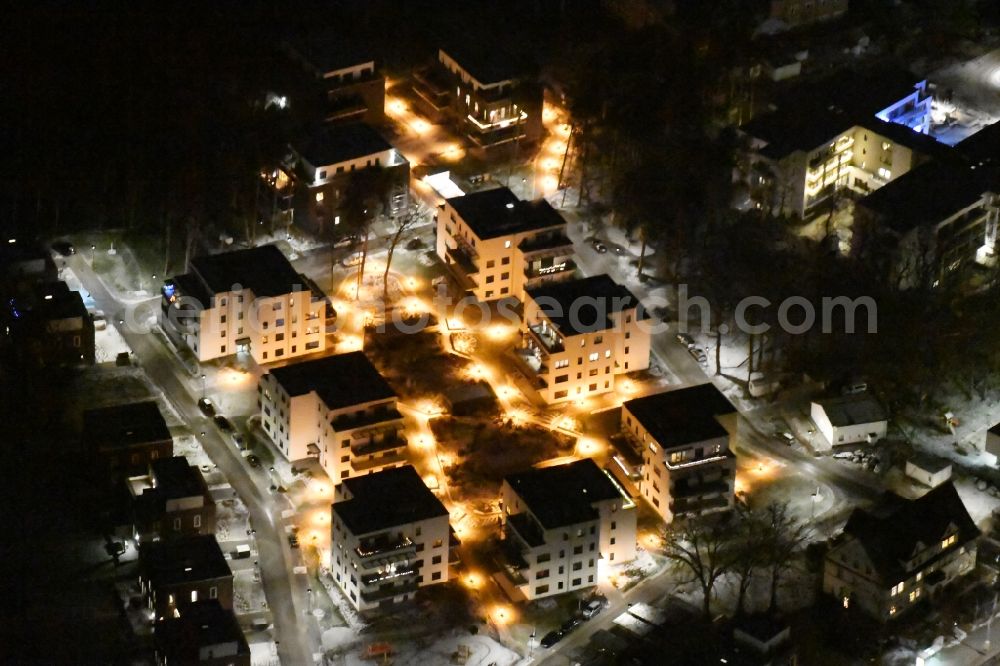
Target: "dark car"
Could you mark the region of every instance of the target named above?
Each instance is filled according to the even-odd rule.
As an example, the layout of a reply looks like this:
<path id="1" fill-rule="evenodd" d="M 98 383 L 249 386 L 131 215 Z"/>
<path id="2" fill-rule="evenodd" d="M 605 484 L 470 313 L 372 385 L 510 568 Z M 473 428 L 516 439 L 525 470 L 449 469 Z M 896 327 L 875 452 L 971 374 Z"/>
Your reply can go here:
<path id="1" fill-rule="evenodd" d="M 51 244 L 52 249 L 60 255 L 64 257 L 68 257 L 76 254 L 75 247 L 70 243 L 66 241 L 58 241 Z"/>
<path id="2" fill-rule="evenodd" d="M 565 622 L 560 629 L 560 632 L 565 635 L 573 631 L 582 623 L 582 619 L 579 617 L 572 617 Z"/>
<path id="3" fill-rule="evenodd" d="M 229 421 L 226 417 L 221 415 L 218 415 L 213 418 L 213 420 L 217 427 L 226 432 L 230 432 L 234 430 L 234 427 L 231 421 Z"/>
<path id="4" fill-rule="evenodd" d="M 552 646 L 559 642 L 563 638 L 564 634 L 559 630 L 553 630 L 544 635 L 539 643 L 544 649 Z"/>
<path id="5" fill-rule="evenodd" d="M 607 253 L 608 249 L 606 245 L 600 241 L 595 240 L 591 243 L 594 250 L 598 253 L 602 254 Z"/>
<path id="6" fill-rule="evenodd" d="M 232 435 L 232 441 L 238 448 L 242 450 L 245 446 L 245 441 L 242 435 L 234 432 Z"/>
<path id="7" fill-rule="evenodd" d="M 260 467 L 261 463 L 259 458 L 255 455 L 249 455 L 246 459 L 248 463 L 251 467 L 256 468 Z"/>
<path id="8" fill-rule="evenodd" d="M 197 403 L 200 410 L 207 416 L 215 416 L 215 407 L 213 402 L 209 398 L 203 397 Z"/>
<path id="9" fill-rule="evenodd" d="M 290 534 L 288 537 L 288 541 L 291 548 L 299 548 L 299 542 L 298 538 L 296 534 Z"/>

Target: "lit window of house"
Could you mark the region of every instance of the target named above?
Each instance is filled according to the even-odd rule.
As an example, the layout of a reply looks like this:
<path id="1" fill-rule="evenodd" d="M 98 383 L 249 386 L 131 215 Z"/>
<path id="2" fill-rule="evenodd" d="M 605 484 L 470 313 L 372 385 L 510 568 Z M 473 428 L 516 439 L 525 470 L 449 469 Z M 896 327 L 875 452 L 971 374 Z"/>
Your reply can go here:
<path id="1" fill-rule="evenodd" d="M 911 603 L 915 601 L 919 598 L 921 593 L 920 589 L 916 589 L 912 591 L 911 591 L 909 595 L 909 600 Z"/>
<path id="2" fill-rule="evenodd" d="M 941 548 L 945 549 L 953 545 L 957 542 L 957 534 L 953 534 L 942 541 Z"/>
<path id="3" fill-rule="evenodd" d="M 893 596 L 897 595 L 903 591 L 906 582 L 901 582 L 891 588 L 891 595 Z"/>

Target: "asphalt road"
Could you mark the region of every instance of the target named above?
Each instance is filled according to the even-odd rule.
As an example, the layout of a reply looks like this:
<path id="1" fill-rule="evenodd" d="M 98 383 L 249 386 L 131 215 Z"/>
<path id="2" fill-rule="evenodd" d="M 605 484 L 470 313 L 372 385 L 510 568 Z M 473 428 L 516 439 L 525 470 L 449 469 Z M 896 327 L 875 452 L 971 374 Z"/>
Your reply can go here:
<path id="1" fill-rule="evenodd" d="M 315 623 L 303 617 L 308 606 L 305 577 L 293 574 L 292 554 L 284 534 L 282 514 L 283 509 L 267 489 L 267 482 L 259 470 L 252 473 L 234 445 L 225 440 L 197 407 L 198 396 L 193 381 L 157 337 L 150 333 L 137 333 L 118 323 L 123 315 L 124 305 L 112 296 L 80 255 L 76 255 L 67 262 L 91 295 L 97 307 L 103 310 L 133 351 L 148 376 L 156 383 L 184 421 L 195 433 L 206 432 L 198 440 L 248 508 L 252 525 L 257 534 L 258 559 L 267 603 L 271 610 L 280 661 L 289 664 L 307 664 L 313 662 L 312 654 L 318 651 L 319 637 Z M 158 308 L 158 299 L 151 299 L 139 307 Z"/>

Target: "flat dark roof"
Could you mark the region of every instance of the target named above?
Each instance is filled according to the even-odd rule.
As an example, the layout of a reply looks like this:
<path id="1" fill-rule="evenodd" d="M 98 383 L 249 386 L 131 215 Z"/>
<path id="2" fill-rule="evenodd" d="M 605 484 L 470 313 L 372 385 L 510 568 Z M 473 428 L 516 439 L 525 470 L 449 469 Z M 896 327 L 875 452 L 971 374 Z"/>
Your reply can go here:
<path id="1" fill-rule="evenodd" d="M 569 336 L 608 329 L 614 325 L 609 315 L 622 311 L 637 308 L 641 302 L 625 287 L 615 282 L 607 275 L 598 275 L 580 279 L 548 283 L 526 291 L 562 335 Z M 649 318 L 648 313 L 641 311 L 641 319 Z"/>
<path id="2" fill-rule="evenodd" d="M 78 317 L 89 317 L 88 312 L 81 296 L 78 292 L 70 290 L 67 284 L 62 281 L 39 283 L 33 286 L 27 298 L 15 298 L 14 307 L 21 311 L 30 311 L 36 314 L 43 320 L 48 321 Z"/>
<path id="3" fill-rule="evenodd" d="M 363 352 L 355 351 L 292 364 L 269 371 L 290 396 L 304 395 L 314 390 L 329 409 L 337 409 L 395 397 L 397 395 Z"/>
<path id="4" fill-rule="evenodd" d="M 175 585 L 232 576 L 232 573 L 214 535 L 196 535 L 168 540 L 151 542 L 140 546 L 140 567 L 144 577 L 152 582 L 154 586 Z"/>
<path id="5" fill-rule="evenodd" d="M 320 129 L 309 138 L 298 151 L 304 160 L 315 168 L 370 156 L 393 148 L 374 128 L 364 123 L 349 123 Z"/>
<path id="6" fill-rule="evenodd" d="M 89 410 L 83 413 L 83 431 L 85 439 L 104 448 L 124 448 L 172 439 L 163 417 L 155 401 L 142 401 Z"/>
<path id="7" fill-rule="evenodd" d="M 233 290 L 234 285 L 251 290 L 256 297 L 270 297 L 291 293 L 297 285 L 301 290 L 305 285 L 301 277 L 281 251 L 274 245 L 265 245 L 258 247 L 193 258 L 190 265 L 212 293 L 228 292 Z"/>
<path id="8" fill-rule="evenodd" d="M 519 200 L 506 186 L 447 199 L 447 203 L 452 206 L 480 240 L 490 239 L 527 231 L 565 225 L 565 219 L 544 199 L 529 201 Z"/>
<path id="9" fill-rule="evenodd" d="M 166 498 L 177 498 L 203 494 L 207 489 L 206 483 L 199 469 L 189 463 L 185 457 L 181 456 L 157 459 L 150 463 L 151 472 L 156 482 L 156 492 Z"/>
<path id="10" fill-rule="evenodd" d="M 453 59 L 466 71 L 484 85 L 515 80 L 524 69 L 524 64 L 516 61 L 515 56 L 499 45 L 492 44 L 487 46 L 480 43 L 473 45 L 467 44 L 468 40 L 453 36 L 446 45 L 439 49 L 445 53 Z"/>
<path id="11" fill-rule="evenodd" d="M 217 599 L 206 599 L 195 602 L 179 603 L 178 608 L 179 617 L 168 617 L 155 625 L 154 638 L 157 650 L 168 657 L 168 663 L 198 663 L 201 659 L 199 649 L 231 643 L 236 643 L 236 654 L 241 655 L 249 654 L 250 648 L 235 616 L 231 610 L 223 608 Z"/>
<path id="12" fill-rule="evenodd" d="M 430 491 L 412 466 L 408 465 L 367 475 L 346 479 L 342 482 L 351 493 L 352 499 L 334 503 L 332 509 L 354 536 L 368 534 L 422 520 L 448 515 L 448 511 L 437 497 Z"/>
<path id="13" fill-rule="evenodd" d="M 623 405 L 650 434 L 662 448 L 671 448 L 728 435 L 726 429 L 719 423 L 718 418 L 736 411 L 726 397 L 711 383 L 658 393 L 626 401 Z"/>
<path id="14" fill-rule="evenodd" d="M 1000 183 L 991 169 L 972 169 L 967 165 L 951 160 L 934 160 L 921 165 L 864 197 L 858 202 L 859 206 L 878 215 L 881 223 L 900 234 L 927 224 L 935 224 L 978 201 L 984 192 L 996 188 Z"/>
<path id="15" fill-rule="evenodd" d="M 547 530 L 577 524 L 594 519 L 597 515 L 593 503 L 621 497 L 621 492 L 604 471 L 590 457 L 570 463 L 549 467 L 532 469 L 524 472 L 506 476 L 505 480 L 523 501 L 531 512 Z"/>

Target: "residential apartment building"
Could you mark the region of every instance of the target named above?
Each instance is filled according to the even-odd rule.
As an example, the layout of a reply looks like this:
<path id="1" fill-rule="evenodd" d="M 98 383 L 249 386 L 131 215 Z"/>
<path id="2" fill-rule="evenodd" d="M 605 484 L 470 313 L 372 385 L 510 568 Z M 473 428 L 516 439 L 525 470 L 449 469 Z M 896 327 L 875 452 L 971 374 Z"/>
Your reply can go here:
<path id="1" fill-rule="evenodd" d="M 363 185 L 364 192 L 373 191 L 380 199 L 381 212 L 392 217 L 406 211 L 409 204 L 409 188 L 410 166 L 407 160 L 368 124 L 355 122 L 321 129 L 300 145 L 291 147 L 303 178 L 301 184 L 305 193 L 304 216 L 299 219 L 308 231 L 321 235 L 336 235 L 337 229 L 346 213 L 345 204 L 349 204 L 349 188 L 362 187 L 356 183 L 361 179 L 369 179 Z"/>
<path id="2" fill-rule="evenodd" d="M 522 343 L 516 352 L 533 377 L 535 389 L 549 403 L 585 398 L 613 391 L 617 375 L 646 369 L 649 365 L 650 335 L 649 317 L 637 298 L 624 286 L 619 285 L 605 274 L 576 280 L 555 282 L 527 289 L 521 326 Z"/>
<path id="3" fill-rule="evenodd" d="M 145 473 L 153 462 L 173 456 L 173 440 L 165 421 L 155 401 L 143 401 L 88 410 L 83 413 L 83 424 L 82 439 L 85 449 L 92 455 L 98 475 L 112 485 L 119 484 L 127 478 Z"/>
<path id="4" fill-rule="evenodd" d="M 730 449 L 730 440 L 736 429 L 735 409 L 712 383 L 659 393 L 627 401 L 622 404 L 621 429 L 637 446 L 643 458 L 642 475 L 638 485 L 640 493 L 668 525 L 676 516 L 695 516 L 732 509 L 734 501 L 735 473 L 735 458 Z"/>
<path id="5" fill-rule="evenodd" d="M 127 483 L 132 509 L 132 537 L 140 544 L 158 540 L 201 534 L 209 535 L 215 532 L 216 506 L 203 476 L 198 468 L 188 463 L 186 458 L 179 456 L 159 459 L 151 461 L 146 474 L 128 478 Z"/>
<path id="6" fill-rule="evenodd" d="M 892 286 L 902 289 L 948 287 L 996 268 L 998 261 L 997 235 L 1000 218 L 1000 162 L 994 156 L 1000 153 L 1000 122 L 956 144 L 948 154 L 916 168 L 899 179 L 858 201 L 855 208 L 854 241 L 852 247 L 855 255 L 876 268 Z"/>
<path id="7" fill-rule="evenodd" d="M 95 329 L 94 324 L 79 292 L 70 290 L 65 282 L 58 281 L 33 284 L 26 286 L 15 295 L 6 299 L 0 314 L 0 321 L 3 325 L 3 335 L 0 339 L 16 353 L 33 364 L 44 367 L 91 365 L 95 363 Z"/>
<path id="8" fill-rule="evenodd" d="M 572 243 L 567 236 L 565 219 L 544 199 L 520 201 L 506 186 L 446 199 L 438 213 L 436 223 L 436 252 L 443 262 L 448 266 L 460 287 L 483 302 L 514 297 L 524 302 L 524 290 L 550 282 L 572 278 L 575 270 Z"/>
<path id="9" fill-rule="evenodd" d="M 849 7 L 849 0 L 770 0 L 770 17 L 781 21 L 790 27 L 798 27 L 832 20 L 846 15 Z"/>
<path id="10" fill-rule="evenodd" d="M 810 409 L 811 418 L 826 442 L 813 442 L 817 446 L 838 446 L 862 443 L 873 443 L 886 436 L 888 423 L 885 411 L 875 398 L 866 392 L 842 396 L 812 401 Z"/>
<path id="11" fill-rule="evenodd" d="M 636 510 L 634 502 L 612 477 L 591 459 L 587 458 L 566 464 L 534 469 L 505 477 L 501 487 L 501 516 L 503 535 L 504 573 L 520 593 L 530 600 L 591 587 L 597 584 L 599 563 L 618 564 L 633 560 L 636 553 Z"/>
<path id="12" fill-rule="evenodd" d="M 488 149 L 518 141 L 534 142 L 542 137 L 542 95 L 540 87 L 529 77 L 518 72 L 527 69 L 514 64 L 514 59 L 497 48 L 477 44 L 475 48 L 465 48 L 455 45 L 439 49 L 436 62 L 431 66 L 415 72 L 413 89 L 425 106 L 425 111 L 438 118 L 451 117 L 458 131 L 479 148 Z"/>
<path id="13" fill-rule="evenodd" d="M 412 465 L 342 481 L 336 488 L 332 514 L 331 567 L 335 581 L 354 607 L 360 611 L 389 608 L 395 604 L 412 599 L 419 588 L 449 581 L 450 515 L 441 502 L 426 486 Z"/>
<path id="14" fill-rule="evenodd" d="M 327 334 L 334 331 L 335 312 L 326 295 L 305 276 L 299 274 L 275 245 L 264 246 L 199 257 L 190 261 L 190 271 L 166 281 L 162 289 L 160 317 L 163 329 L 176 341 L 188 347 L 200 362 L 246 353 L 257 363 L 262 364 L 323 351 L 327 344 Z"/>
<path id="15" fill-rule="evenodd" d="M 139 547 L 140 586 L 148 607 L 157 621 L 167 618 L 180 616 L 179 609 L 181 604 L 207 599 L 215 599 L 225 609 L 233 609 L 233 575 L 214 536 L 210 535 L 196 535 L 175 539 L 150 542 Z"/>
<path id="16" fill-rule="evenodd" d="M 320 81 L 326 95 L 327 106 L 325 119 L 327 123 L 354 122 L 361 121 L 371 124 L 381 124 L 385 119 L 385 78 L 372 55 L 354 40 L 343 34 L 317 34 L 289 40 L 285 48 L 294 59 L 300 63 Z"/>
<path id="17" fill-rule="evenodd" d="M 935 597 L 953 581 L 972 572 L 975 567 L 979 532 L 952 483 L 948 482 L 913 500 L 893 496 L 872 510 L 855 509 L 826 556 L 824 564 L 823 591 L 841 601 L 844 608 L 857 609 L 880 621 L 886 621 L 906 613 L 922 600 Z"/>
<path id="18" fill-rule="evenodd" d="M 751 148 L 743 160 L 742 171 L 751 206 L 801 218 L 816 214 L 820 205 L 842 192 L 863 196 L 898 178 L 945 148 L 929 137 L 931 96 L 927 92 L 926 81 L 916 81 L 907 73 L 880 70 L 876 72 L 839 74 L 820 81 L 802 84 L 780 98 L 776 110 L 755 118 L 741 128 Z"/>
<path id="19" fill-rule="evenodd" d="M 402 434 L 403 420 L 397 408 L 397 395 L 362 351 L 357 351 L 294 364 L 274 369 L 261 377 L 258 388 L 258 399 L 262 427 L 285 457 L 292 461 L 312 457 L 317 458 L 333 482 L 405 464 L 407 441 Z"/>
<path id="20" fill-rule="evenodd" d="M 157 666 L 189 666 L 195 664 L 202 666 L 251 666 L 250 648 L 235 616 L 231 610 L 224 608 L 216 599 L 203 599 L 196 602 L 179 603 L 176 617 L 166 617 L 154 625 L 153 642 Z"/>

